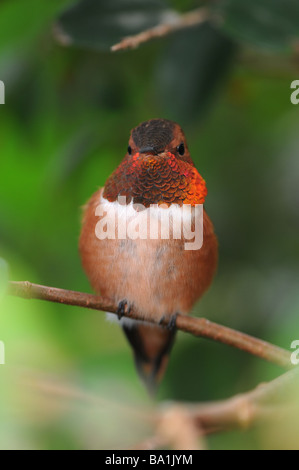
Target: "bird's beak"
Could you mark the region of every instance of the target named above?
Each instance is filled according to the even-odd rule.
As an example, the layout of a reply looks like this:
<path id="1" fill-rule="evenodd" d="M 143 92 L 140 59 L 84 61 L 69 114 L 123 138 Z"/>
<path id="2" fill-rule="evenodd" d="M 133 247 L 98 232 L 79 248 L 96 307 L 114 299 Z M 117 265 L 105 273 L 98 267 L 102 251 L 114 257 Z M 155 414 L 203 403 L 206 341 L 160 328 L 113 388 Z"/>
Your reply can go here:
<path id="1" fill-rule="evenodd" d="M 146 154 L 157 155 L 159 152 L 159 150 L 152 146 L 146 146 L 148 147 L 144 147 L 140 148 L 139 153 L 142 154 Z"/>

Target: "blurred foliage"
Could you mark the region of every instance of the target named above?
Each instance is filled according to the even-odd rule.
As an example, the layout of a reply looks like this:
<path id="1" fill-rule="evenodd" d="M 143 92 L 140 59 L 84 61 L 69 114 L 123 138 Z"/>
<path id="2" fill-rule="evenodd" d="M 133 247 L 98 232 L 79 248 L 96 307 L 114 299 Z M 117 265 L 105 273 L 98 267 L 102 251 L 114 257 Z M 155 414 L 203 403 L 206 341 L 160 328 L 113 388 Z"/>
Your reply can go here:
<path id="1" fill-rule="evenodd" d="M 62 37 L 61 39 L 67 43 L 85 46 L 93 49 L 108 50 L 110 46 L 119 41 L 125 36 L 132 35 L 156 25 L 166 20 L 177 16 L 173 10 L 167 9 L 167 6 L 163 0 L 113 0 L 111 3 L 103 0 L 84 0 L 75 3 L 61 15 L 58 24 L 58 30 L 61 30 Z"/>
<path id="2" fill-rule="evenodd" d="M 299 30 L 298 20 L 299 14 L 299 3 L 295 0 L 252 0 L 249 2 L 243 2 L 239 0 L 222 0 L 219 2 L 215 2 L 217 11 L 223 23 L 224 30 L 238 40 L 250 43 L 263 48 L 278 50 L 290 50 L 292 41 L 298 38 Z"/>
<path id="3" fill-rule="evenodd" d="M 105 180 L 125 155 L 129 130 L 143 120 L 159 117 L 177 120 L 184 128 L 195 164 L 207 182 L 209 192 L 206 205 L 219 239 L 220 259 L 218 272 L 212 287 L 195 308 L 194 313 L 273 342 L 287 349 L 297 336 L 299 317 L 298 277 L 299 273 L 298 202 L 299 166 L 298 109 L 290 103 L 290 84 L 299 74 L 295 43 L 298 21 L 297 4 L 292 0 L 251 1 L 221 0 L 211 3 L 216 14 L 214 25 L 196 27 L 147 44 L 134 51 L 112 54 L 106 48 L 117 38 L 154 23 L 164 11 L 178 12 L 206 4 L 199 2 L 125 1 L 67 1 L 8 0 L 0 2 L 0 78 L 6 84 L 6 104 L 0 107 L 0 257 L 9 262 L 10 278 L 84 291 L 90 289 L 81 267 L 77 249 L 82 205 Z M 137 378 L 130 350 L 120 330 L 107 322 L 101 313 L 42 302 L 6 297 L 0 303 L 0 340 L 5 343 L 6 363 L 0 367 L 0 448 L 121 448 L 136 444 L 149 428 L 128 411 L 138 404 L 145 409 L 151 406 L 142 385 Z M 159 399 L 206 400 L 221 399 L 249 389 L 280 374 L 279 369 L 239 351 L 180 333 L 172 354 L 168 370 L 159 393 Z M 299 448 L 296 439 L 290 439 L 296 425 L 287 420 L 283 426 L 266 426 L 247 431 L 215 435 L 207 438 L 211 448 Z M 68 22 L 70 28 L 80 24 L 81 42 L 64 48 L 53 38 L 53 29 L 78 11 L 81 17 Z M 119 17 L 120 6 L 125 17 L 119 26 L 99 29 L 109 12 L 110 21 Z M 90 27 L 85 6 L 99 8 Z M 142 13 L 131 22 L 131 6 Z M 0 283 L 5 272 L 0 262 Z M 101 32 L 93 40 L 92 31 Z"/>
<path id="4" fill-rule="evenodd" d="M 1 258 L 0 259 L 0 301 L 5 293 L 5 291 L 7 286 L 8 278 L 8 267 L 6 262 Z"/>

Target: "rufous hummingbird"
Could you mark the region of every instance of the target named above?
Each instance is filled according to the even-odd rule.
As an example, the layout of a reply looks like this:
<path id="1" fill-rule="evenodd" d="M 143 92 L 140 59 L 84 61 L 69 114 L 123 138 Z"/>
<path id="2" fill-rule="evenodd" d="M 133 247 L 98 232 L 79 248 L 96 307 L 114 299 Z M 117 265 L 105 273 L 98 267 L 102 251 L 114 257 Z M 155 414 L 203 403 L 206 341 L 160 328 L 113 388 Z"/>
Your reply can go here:
<path id="1" fill-rule="evenodd" d="M 177 313 L 188 314 L 195 303 L 209 287 L 217 266 L 218 246 L 212 223 L 202 206 L 207 193 L 205 182 L 195 167 L 189 152 L 184 134 L 179 124 L 163 119 L 152 119 L 139 125 L 131 131 L 127 152 L 121 163 L 108 179 L 104 187 L 99 189 L 91 198 L 85 207 L 79 246 L 83 267 L 94 290 L 118 305 L 119 321 L 133 349 L 137 370 L 150 391 L 154 390 L 164 373 L 176 334 L 175 321 Z M 150 211 L 155 220 L 160 220 L 161 213 L 170 215 L 173 230 L 168 238 L 161 235 L 161 226 L 156 237 L 125 237 L 126 228 L 140 216 L 144 217 Z M 184 208 L 202 207 L 202 244 L 196 249 L 185 249 L 186 237 L 175 238 L 172 233 L 184 223 Z M 106 219 L 115 229 L 115 236 L 98 236 L 97 229 L 100 214 L 105 214 Z M 122 316 L 129 311 L 132 305 L 144 320 L 139 321 Z M 169 320 L 167 327 L 158 324 L 164 318 Z M 194 226 L 194 211 L 190 217 Z M 145 235 L 151 234 L 147 225 Z M 153 320 L 158 323 L 150 323 L 146 320 Z M 141 224 L 145 223 L 145 218 L 141 219 Z M 119 230 L 123 233 L 119 238 Z"/>

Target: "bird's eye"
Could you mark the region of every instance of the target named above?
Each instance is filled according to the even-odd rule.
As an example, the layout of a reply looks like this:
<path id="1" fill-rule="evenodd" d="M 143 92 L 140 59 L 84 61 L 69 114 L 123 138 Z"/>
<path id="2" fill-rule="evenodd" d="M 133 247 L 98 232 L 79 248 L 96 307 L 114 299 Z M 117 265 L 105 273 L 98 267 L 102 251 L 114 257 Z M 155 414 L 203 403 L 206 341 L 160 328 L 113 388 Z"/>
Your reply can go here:
<path id="1" fill-rule="evenodd" d="M 128 146 L 128 149 L 127 149 L 130 156 L 132 154 L 132 150 L 131 146 Z"/>
<path id="2" fill-rule="evenodd" d="M 181 143 L 177 148 L 178 151 L 180 155 L 184 155 L 185 151 L 185 148 L 184 143 Z"/>

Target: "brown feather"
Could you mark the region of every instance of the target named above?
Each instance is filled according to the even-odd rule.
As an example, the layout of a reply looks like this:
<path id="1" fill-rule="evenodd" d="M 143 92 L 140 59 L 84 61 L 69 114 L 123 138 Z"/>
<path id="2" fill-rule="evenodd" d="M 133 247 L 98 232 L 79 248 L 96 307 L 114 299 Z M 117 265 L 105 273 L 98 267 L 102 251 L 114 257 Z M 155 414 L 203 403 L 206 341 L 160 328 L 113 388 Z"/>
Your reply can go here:
<path id="1" fill-rule="evenodd" d="M 157 204 L 165 203 L 179 212 L 187 204 L 193 207 L 204 202 L 207 192 L 204 180 L 195 167 L 189 152 L 183 131 L 178 124 L 162 119 L 154 119 L 141 124 L 132 130 L 129 142 L 128 152 L 119 166 L 107 181 L 105 187 L 95 193 L 85 207 L 79 246 L 84 269 L 94 290 L 117 304 L 124 301 L 134 306 L 144 320 L 154 320 L 158 322 L 163 317 L 170 317 L 176 313 L 187 314 L 210 285 L 217 265 L 218 251 L 217 243 L 212 223 L 203 209 L 203 246 L 196 250 L 186 250 L 184 246 L 186 239 L 180 239 L 137 239 L 98 239 L 95 232 L 99 217 L 95 214 L 97 207 L 110 210 L 116 207 L 120 210 L 117 202 L 118 196 L 126 196 L 126 203 L 135 219 L 134 209 L 129 202 L 141 203 L 146 207 Z M 175 333 L 159 326 L 138 322 L 130 325 L 124 323 L 123 327 L 127 337 L 133 348 L 137 369 L 151 391 L 163 374 L 174 339 Z"/>
<path id="2" fill-rule="evenodd" d="M 79 246 L 84 269 L 94 290 L 117 303 L 125 299 L 134 304 L 144 319 L 150 318 L 159 321 L 163 315 L 171 315 L 178 313 L 187 314 L 195 303 L 209 286 L 212 280 L 217 264 L 217 242 L 211 221 L 205 211 L 203 215 L 203 244 L 200 250 L 184 250 L 184 240 L 143 240 L 137 239 L 113 240 L 109 239 L 99 240 L 95 234 L 95 227 L 99 219 L 95 214 L 96 208 L 101 202 L 102 189 L 93 195 L 85 210 Z"/>
<path id="3" fill-rule="evenodd" d="M 170 352 L 176 335 L 176 331 L 149 324 L 136 322 L 130 326 L 123 325 L 124 332 L 133 349 L 135 362 L 137 370 L 141 378 L 144 382 L 151 395 L 155 394 L 157 385 L 163 376 L 168 362 Z"/>
<path id="4" fill-rule="evenodd" d="M 164 316 L 170 316 L 176 313 L 187 314 L 210 285 L 217 265 L 217 242 L 211 221 L 205 211 L 203 215 L 203 245 L 199 251 L 184 251 L 183 240 L 98 240 L 95 234 L 95 227 L 98 219 L 95 215 L 95 210 L 100 202 L 102 190 L 98 190 L 91 199 L 87 205 L 85 210 L 80 241 L 80 250 L 83 266 L 93 288 L 97 292 L 117 303 L 125 299 L 136 307 L 144 319 L 153 319 L 158 321 Z M 131 328 L 123 327 L 126 335 L 133 348 L 137 369 L 151 393 L 163 375 L 168 361 L 169 354 L 174 338 L 174 333 L 157 326 L 137 324 Z"/>

